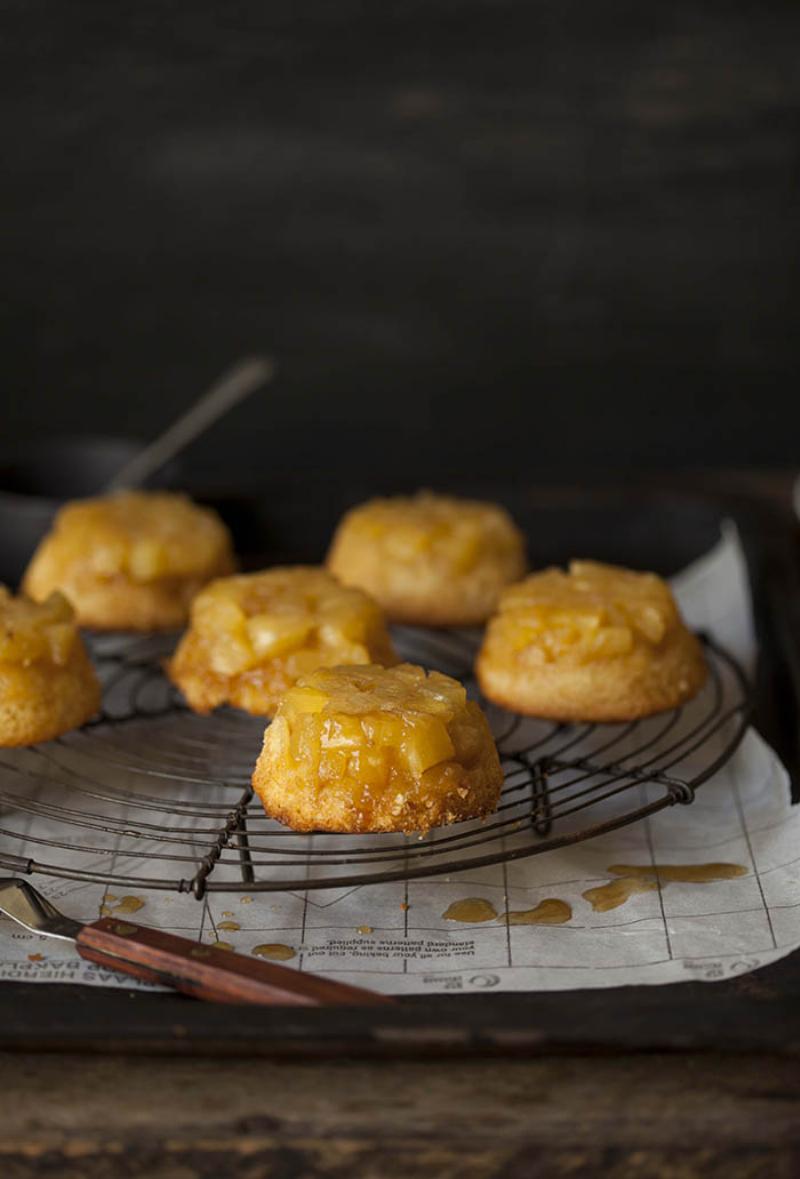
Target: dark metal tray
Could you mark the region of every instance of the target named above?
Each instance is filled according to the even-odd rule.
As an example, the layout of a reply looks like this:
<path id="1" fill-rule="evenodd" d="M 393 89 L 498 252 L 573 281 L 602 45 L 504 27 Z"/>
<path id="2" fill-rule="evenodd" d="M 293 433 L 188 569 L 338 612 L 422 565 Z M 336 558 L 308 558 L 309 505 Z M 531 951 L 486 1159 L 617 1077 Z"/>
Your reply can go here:
<path id="1" fill-rule="evenodd" d="M 519 1053 L 542 1051 L 720 1048 L 735 1051 L 757 1048 L 786 1053 L 800 1052 L 800 954 L 750 975 L 712 985 L 697 983 L 544 994 L 506 994 L 405 998 L 393 1010 L 298 1010 L 219 1007 L 169 995 L 47 984 L 0 983 L 0 1049 L 20 1049 L 313 1056 L 369 1055 L 386 1056 L 455 1053 Z M 796 530 L 790 513 L 756 498 L 728 494 L 698 495 L 648 489 L 592 491 L 486 488 L 486 492 L 506 501 L 528 531 L 532 562 L 537 565 L 585 555 L 671 574 L 709 549 L 718 538 L 722 519 L 735 519 L 745 548 L 753 594 L 760 654 L 756 691 L 756 724 L 782 757 L 791 775 L 795 800 L 800 780 L 799 713 L 800 709 L 800 580 Z M 272 543 L 258 560 L 318 560 L 330 522 L 324 517 L 360 496 L 361 488 L 350 496 L 293 499 L 280 516 L 267 517 Z M 257 504 L 220 503 L 237 529 L 240 547 L 256 554 L 256 538 L 263 535 L 263 510 Z"/>

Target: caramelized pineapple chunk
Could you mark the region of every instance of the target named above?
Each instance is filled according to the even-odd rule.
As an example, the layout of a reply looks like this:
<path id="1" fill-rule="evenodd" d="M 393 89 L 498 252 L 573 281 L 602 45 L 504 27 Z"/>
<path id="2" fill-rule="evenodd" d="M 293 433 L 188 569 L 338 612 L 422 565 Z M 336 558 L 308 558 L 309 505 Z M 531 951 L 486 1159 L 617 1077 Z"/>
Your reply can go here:
<path id="1" fill-rule="evenodd" d="M 252 782 L 268 813 L 298 830 L 367 831 L 412 831 L 489 813 L 496 806 L 503 778 L 498 755 L 485 718 L 476 703 L 468 701 L 463 686 L 449 677 L 408 664 L 387 668 L 373 665 L 320 668 L 287 691 L 267 732 Z"/>
<path id="2" fill-rule="evenodd" d="M 72 609 L 62 594 L 54 593 L 41 605 L 23 597 L 14 598 L 5 587 L 0 586 L 0 746 L 24 745 L 47 740 L 83 723 L 98 709 L 100 697 L 100 687 L 76 627 Z"/>
<path id="3" fill-rule="evenodd" d="M 532 575 L 504 592 L 497 615 L 490 623 L 478 661 L 479 680 L 486 696 L 515 710 L 558 719 L 623 720 L 673 707 L 698 692 L 706 676 L 701 648 L 682 621 L 668 586 L 655 574 L 635 572 L 590 561 L 572 561 L 567 572 L 554 568 Z"/>
<path id="4" fill-rule="evenodd" d="M 0 585 L 0 663 L 20 664 L 26 666 L 38 660 L 48 660 L 57 666 L 64 666 L 78 637 L 72 609 L 62 594 L 54 592 L 41 605 L 23 597 L 14 598 L 6 588 Z"/>
<path id="5" fill-rule="evenodd" d="M 438 718 L 427 716 L 409 718 L 406 727 L 405 747 L 408 764 L 413 774 L 419 777 L 431 767 L 450 760 L 455 756 L 455 747 L 448 733 L 446 725 Z"/>
<path id="6" fill-rule="evenodd" d="M 568 572 L 553 568 L 532 576 L 507 590 L 501 601 L 498 617 L 493 624 L 494 639 L 507 642 L 517 655 L 534 664 L 565 659 L 577 664 L 626 655 L 639 640 L 656 647 L 679 618 L 675 604 L 667 585 L 654 574 L 632 572 L 589 561 L 573 561 Z"/>
<path id="7" fill-rule="evenodd" d="M 325 692 L 308 686 L 301 687 L 297 685 L 286 693 L 284 699 L 291 698 L 291 708 L 297 713 L 320 713 L 327 705 L 329 698 Z"/>
<path id="8" fill-rule="evenodd" d="M 235 565 L 229 533 L 215 512 L 192 503 L 187 497 L 176 493 L 126 492 L 70 503 L 58 513 L 52 532 L 45 537 L 34 555 L 25 576 L 24 590 L 37 600 L 43 600 L 54 589 L 61 589 L 72 603 L 82 624 L 102 629 L 162 629 L 181 625 L 187 616 L 189 602 L 199 588 L 213 577 L 232 571 Z"/>
<path id="9" fill-rule="evenodd" d="M 522 575 L 525 567 L 524 540 L 506 511 L 497 505 L 434 495 L 425 491 L 409 498 L 377 499 L 359 506 L 346 515 L 337 529 L 328 558 L 328 566 L 344 583 L 357 586 L 373 594 L 393 620 L 426 625 L 470 625 L 484 621 L 494 609 L 503 587 Z"/>
<path id="10" fill-rule="evenodd" d="M 285 652 L 298 648 L 304 644 L 314 627 L 314 623 L 304 612 L 297 615 L 283 616 L 275 616 L 267 613 L 257 615 L 247 621 L 247 632 L 254 656 L 254 662 L 258 662 L 265 658 L 273 658 Z"/>
<path id="11" fill-rule="evenodd" d="M 195 710 L 203 713 L 227 701 L 257 715 L 272 715 L 283 692 L 315 668 L 342 663 L 396 662 L 381 609 L 364 592 L 341 586 L 327 571 L 316 568 L 298 567 L 277 569 L 218 580 L 201 592 L 192 605 L 191 624 L 170 665 L 169 672 Z"/>

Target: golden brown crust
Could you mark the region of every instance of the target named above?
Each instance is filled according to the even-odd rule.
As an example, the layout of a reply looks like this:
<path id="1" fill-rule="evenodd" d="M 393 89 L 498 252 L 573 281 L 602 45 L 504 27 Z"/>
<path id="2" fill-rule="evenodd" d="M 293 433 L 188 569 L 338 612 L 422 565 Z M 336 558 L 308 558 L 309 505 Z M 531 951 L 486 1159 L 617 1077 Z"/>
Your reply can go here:
<path id="1" fill-rule="evenodd" d="M 472 771 L 464 773 L 444 800 L 407 798 L 402 805 L 394 810 L 375 808 L 369 820 L 363 812 L 343 798 L 329 791 L 324 800 L 314 801 L 295 798 L 287 791 L 284 802 L 280 802 L 280 785 L 264 771 L 258 770 L 253 777 L 252 783 L 256 794 L 260 797 L 267 816 L 298 832 L 320 831 L 335 834 L 399 833 L 407 834 L 425 833 L 433 828 L 486 817 L 494 812 L 498 804 L 499 792 L 495 780 Z M 457 788 L 466 794 L 463 800 L 458 795 Z"/>
<path id="2" fill-rule="evenodd" d="M 191 605 L 191 624 L 166 669 L 171 680 L 180 688 L 193 711 L 204 714 L 225 703 L 255 715 L 272 716 L 284 692 L 301 676 L 319 667 L 344 662 L 378 662 L 388 664 L 398 661 L 379 607 L 362 591 L 341 586 L 327 571 L 313 567 L 282 568 L 217 580 L 203 590 Z"/>
<path id="3" fill-rule="evenodd" d="M 503 777 L 499 757 L 485 717 L 455 680 L 408 665 L 391 668 L 367 667 L 326 669 L 304 679 L 286 695 L 266 733 L 252 781 L 268 815 L 299 831 L 321 830 L 341 833 L 426 831 L 432 827 L 485 816 L 497 808 Z M 324 698 L 309 712 L 295 701 L 307 695 Z"/>
<path id="4" fill-rule="evenodd" d="M 62 595 L 54 594 L 42 605 L 23 598 L 14 598 L 0 585 L 0 746 L 26 745 L 48 740 L 82 724 L 96 712 L 100 704 L 100 686 L 75 624 L 72 610 Z"/>
<path id="5" fill-rule="evenodd" d="M 337 528 L 326 564 L 344 584 L 359 586 L 374 596 L 394 622 L 433 626 L 468 626 L 483 623 L 494 610 L 503 587 L 522 576 L 525 569 L 525 540 L 503 507 L 487 503 L 422 493 L 413 497 L 372 500 L 348 512 Z"/>
<path id="6" fill-rule="evenodd" d="M 687 629 L 674 635 L 659 651 L 649 655 L 640 651 L 632 655 L 584 667 L 543 666 L 523 675 L 512 666 L 499 664 L 483 652 L 476 663 L 480 689 L 487 698 L 513 712 L 560 721 L 621 722 L 637 719 L 677 707 L 697 694 L 706 682 L 707 671 L 701 645 Z"/>
<path id="7" fill-rule="evenodd" d="M 67 504 L 57 517 L 53 529 L 40 543 L 25 574 L 23 590 L 39 602 L 56 588 L 66 595 L 75 609 L 80 624 L 93 629 L 147 631 L 176 629 L 186 623 L 191 600 L 210 579 L 233 572 L 236 566 L 229 533 L 216 514 L 178 494 L 135 492 Z"/>
<path id="8" fill-rule="evenodd" d="M 483 695 L 511 711 L 560 721 L 625 722 L 674 708 L 691 699 L 704 685 L 708 671 L 700 642 L 685 626 L 664 583 L 653 575 L 633 575 L 628 571 L 578 561 L 560 584 L 553 570 L 532 577 L 509 590 L 488 630 L 475 667 Z M 576 598 L 574 583 L 582 585 Z M 560 585 L 566 590 L 559 602 Z"/>
<path id="9" fill-rule="evenodd" d="M 50 740 L 82 725 L 99 710 L 101 698 L 100 686 L 83 645 L 78 645 L 66 666 L 58 668 L 50 664 L 34 664 L 27 667 L 0 664 L 0 747 L 23 746 Z"/>

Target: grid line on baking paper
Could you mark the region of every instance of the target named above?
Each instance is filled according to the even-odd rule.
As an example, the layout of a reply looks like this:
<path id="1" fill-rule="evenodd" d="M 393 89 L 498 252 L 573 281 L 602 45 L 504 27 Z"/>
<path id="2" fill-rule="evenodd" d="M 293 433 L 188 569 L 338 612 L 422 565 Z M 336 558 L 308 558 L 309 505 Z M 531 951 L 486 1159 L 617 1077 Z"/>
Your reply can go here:
<path id="1" fill-rule="evenodd" d="M 768 926 L 773 948 L 777 949 L 777 943 L 772 918 L 767 904 L 763 886 L 747 823 L 745 811 L 742 803 L 740 787 L 735 765 L 732 768 L 732 790 L 740 823 L 747 847 L 749 856 L 755 877 L 761 902 Z"/>
<path id="2" fill-rule="evenodd" d="M 673 957 L 672 943 L 665 911 L 662 884 L 659 868 L 656 861 L 653 837 L 649 816 L 643 824 L 650 862 L 651 869 L 655 878 L 660 917 L 663 929 L 668 958 L 672 961 Z M 646 788 L 643 784 L 640 789 L 645 794 Z"/>
<path id="3" fill-rule="evenodd" d="M 205 718 L 189 712 L 160 670 L 168 648 L 164 639 L 106 636 L 94 645 L 105 688 L 103 712 L 84 729 L 34 749 L 0 752 L 0 867 L 117 887 L 171 890 L 203 897 L 206 892 L 309 891 L 436 876 L 509 862 L 582 841 L 648 817 L 667 806 L 691 802 L 695 789 L 729 759 L 745 732 L 752 705 L 750 690 L 737 661 L 714 643 L 705 639 L 710 674 L 708 684 L 693 702 L 668 714 L 622 725 L 564 725 L 515 716 L 483 701 L 501 753 L 505 782 L 498 811 L 485 821 L 469 821 L 429 832 L 424 838 L 395 835 L 299 835 L 264 817 L 248 781 L 261 742 L 264 722 L 226 709 Z M 481 699 L 471 670 L 478 637 L 473 633 L 399 628 L 396 637 L 402 656 L 460 677 L 472 697 Z"/>

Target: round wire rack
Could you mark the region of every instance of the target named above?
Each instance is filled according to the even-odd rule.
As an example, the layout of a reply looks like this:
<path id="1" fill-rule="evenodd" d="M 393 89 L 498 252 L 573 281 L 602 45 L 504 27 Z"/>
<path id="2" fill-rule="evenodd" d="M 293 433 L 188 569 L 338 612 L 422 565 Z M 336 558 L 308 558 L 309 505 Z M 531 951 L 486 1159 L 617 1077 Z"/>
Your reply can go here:
<path id="1" fill-rule="evenodd" d="M 730 758 L 745 733 L 751 709 L 750 689 L 737 661 L 712 641 L 703 639 L 711 675 L 699 696 L 682 708 L 630 724 L 564 725 L 511 715 L 482 700 L 471 672 L 479 636 L 474 632 L 396 628 L 395 639 L 402 657 L 458 677 L 485 708 L 498 744 L 505 776 L 500 805 L 492 817 L 432 830 L 424 836 L 298 834 L 267 818 L 250 787 L 250 775 L 263 738 L 264 722 L 229 709 L 201 718 L 187 709 L 160 669 L 171 643 L 162 637 L 103 636 L 91 642 L 105 688 L 102 713 L 85 727 L 52 742 L 23 750 L 0 750 L 0 868 L 104 884 L 192 893 L 321 889 L 431 876 L 526 857 L 593 837 L 644 818 L 670 805 L 691 803 L 696 789 Z"/>

